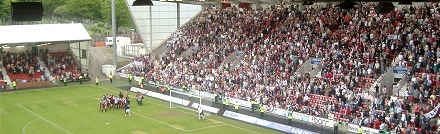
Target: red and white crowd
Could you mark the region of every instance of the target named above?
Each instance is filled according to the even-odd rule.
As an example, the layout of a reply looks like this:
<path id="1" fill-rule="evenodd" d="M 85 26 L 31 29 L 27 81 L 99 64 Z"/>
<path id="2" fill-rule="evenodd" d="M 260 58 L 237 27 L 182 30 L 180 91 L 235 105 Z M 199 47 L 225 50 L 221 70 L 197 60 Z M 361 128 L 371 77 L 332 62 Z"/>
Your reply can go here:
<path id="1" fill-rule="evenodd" d="M 46 65 L 51 73 L 53 77 L 57 77 L 62 80 L 65 76 L 68 79 L 77 79 L 82 73 L 80 69 L 76 64 L 74 57 L 67 52 L 48 52 L 46 49 L 46 52 L 42 55 L 42 59 L 43 61 Z"/>
<path id="2" fill-rule="evenodd" d="M 4 52 L 3 55 L 3 65 L 5 68 L 7 73 L 12 81 L 16 81 L 18 83 L 24 83 L 38 81 L 44 81 L 45 79 L 44 74 L 43 76 L 44 70 L 44 66 L 38 64 L 38 60 L 37 60 L 36 56 L 29 51 L 25 51 L 25 52 L 16 53 L 8 52 Z M 2 78 L 1 78 L 3 81 L 3 74 L 1 74 Z"/>
<path id="3" fill-rule="evenodd" d="M 199 17 L 188 23 L 175 33 L 172 39 L 168 40 L 169 53 L 160 60 L 150 60 L 149 55 L 143 55 L 134 61 L 138 64 L 123 69 L 123 72 L 146 76 L 150 80 L 177 87 L 185 86 L 191 89 L 200 90 L 223 95 L 227 97 L 248 100 L 255 100 L 270 107 L 269 111 L 276 107 L 330 119 L 357 124 L 368 127 L 402 133 L 436 131 L 438 115 L 431 117 L 423 116 L 424 112 L 429 111 L 437 105 L 438 85 L 438 75 L 440 62 L 439 35 L 438 31 L 440 24 L 440 4 L 427 2 L 420 6 L 405 6 L 386 14 L 377 14 L 374 9 L 375 3 L 363 3 L 350 10 L 343 10 L 330 4 L 326 6 L 311 6 L 301 11 L 297 5 L 272 5 L 263 9 L 241 9 L 233 7 L 222 9 L 206 9 Z M 395 89 L 387 89 L 383 87 L 376 87 L 376 92 L 369 92 L 369 88 L 376 85 L 371 84 L 389 68 L 396 67 L 408 67 L 407 93 L 396 97 L 393 92 L 400 89 L 402 85 Z M 316 76 L 311 76 L 307 73 L 294 73 L 309 58 L 322 58 L 322 71 Z M 231 63 L 224 63 L 223 67 L 219 68 L 220 63 L 235 51 L 242 51 L 245 59 L 235 66 Z M 193 51 L 187 56 L 180 56 L 187 50 Z"/>

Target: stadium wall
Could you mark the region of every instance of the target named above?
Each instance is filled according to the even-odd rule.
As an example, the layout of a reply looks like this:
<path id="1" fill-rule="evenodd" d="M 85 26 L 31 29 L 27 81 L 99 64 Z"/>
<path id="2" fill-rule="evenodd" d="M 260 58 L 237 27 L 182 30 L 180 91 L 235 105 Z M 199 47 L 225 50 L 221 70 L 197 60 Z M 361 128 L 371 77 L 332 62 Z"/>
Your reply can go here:
<path id="1" fill-rule="evenodd" d="M 110 73 L 115 74 L 116 73 L 116 69 L 114 65 L 102 65 L 102 70 L 101 68 L 103 75 L 104 73 L 106 77 L 109 77 L 110 75 Z"/>
<path id="2" fill-rule="evenodd" d="M 86 41 L 82 42 L 70 43 L 69 46 L 71 52 L 75 57 L 76 61 L 78 65 L 81 65 L 81 70 L 85 71 L 86 70 L 88 69 L 89 61 L 89 51 L 90 43 L 89 41 Z"/>

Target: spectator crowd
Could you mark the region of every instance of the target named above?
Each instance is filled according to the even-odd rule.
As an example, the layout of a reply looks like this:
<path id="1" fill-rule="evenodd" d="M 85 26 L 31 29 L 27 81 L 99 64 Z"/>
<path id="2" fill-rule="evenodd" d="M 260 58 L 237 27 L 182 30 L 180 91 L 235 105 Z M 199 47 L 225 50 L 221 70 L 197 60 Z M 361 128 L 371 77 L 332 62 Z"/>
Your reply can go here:
<path id="1" fill-rule="evenodd" d="M 39 81 L 43 81 L 45 80 L 43 75 L 44 71 L 44 67 L 42 65 L 38 64 L 38 61 L 35 55 L 28 51 L 16 53 L 8 52 L 3 52 L 3 65 L 5 68 L 11 80 L 11 81 L 15 81 L 18 83 L 23 83 Z M 3 73 L 2 75 L 2 80 L 3 78 Z"/>
<path id="2" fill-rule="evenodd" d="M 150 56 L 146 54 L 144 55 L 140 55 L 132 60 L 132 63 L 119 69 L 118 72 L 120 73 L 131 74 L 136 76 L 140 76 L 145 75 L 145 70 L 148 66 L 149 69 L 151 67 L 151 63 L 149 57 Z"/>
<path id="3" fill-rule="evenodd" d="M 196 90 L 201 90 L 222 95 L 226 97 L 250 101 L 255 100 L 269 107 L 268 111 L 278 108 L 345 122 L 397 133 L 427 133 L 437 131 L 437 117 L 423 116 L 437 105 L 438 85 L 438 76 L 440 61 L 439 35 L 440 13 L 439 3 L 426 2 L 419 6 L 405 6 L 398 8 L 387 14 L 377 14 L 374 9 L 376 3 L 362 3 L 349 10 L 343 10 L 331 4 L 324 6 L 313 5 L 301 10 L 298 5 L 272 5 L 266 8 L 252 9 L 244 9 L 233 7 L 222 9 L 205 9 L 199 17 L 188 23 L 175 33 L 166 45 L 170 50 L 161 60 L 154 60 L 148 55 L 142 55 L 131 64 L 120 71 L 146 77 L 148 80 L 157 81 L 163 84 L 179 87 L 183 86 Z M 396 90 L 371 84 L 391 67 L 409 67 L 406 85 L 398 85 Z M 309 58 L 322 58 L 322 71 L 316 77 L 306 73 L 296 73 L 297 69 Z M 223 60 L 235 51 L 242 51 L 244 58 L 239 64 L 225 63 L 220 67 Z M 405 87 L 408 92 L 397 96 L 392 93 Z M 375 91 L 369 92 L 370 87 L 374 87 Z"/>
<path id="4" fill-rule="evenodd" d="M 42 58 L 52 75 L 52 76 L 56 78 L 56 80 L 63 80 L 64 78 L 71 79 L 77 79 L 82 73 L 79 67 L 76 65 L 74 57 L 68 54 L 70 53 L 66 52 L 49 52 L 47 49 L 44 54 L 43 53 Z"/>

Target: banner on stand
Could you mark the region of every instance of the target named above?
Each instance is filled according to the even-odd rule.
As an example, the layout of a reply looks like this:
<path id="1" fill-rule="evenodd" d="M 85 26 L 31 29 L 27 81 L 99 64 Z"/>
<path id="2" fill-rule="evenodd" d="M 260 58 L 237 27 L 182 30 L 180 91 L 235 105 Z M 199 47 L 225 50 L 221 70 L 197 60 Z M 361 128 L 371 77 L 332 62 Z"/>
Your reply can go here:
<path id="1" fill-rule="evenodd" d="M 379 134 L 379 130 L 377 129 L 376 129 L 365 127 L 362 126 L 362 128 L 364 132 L 364 134 Z M 357 133 L 358 129 L 359 129 L 359 125 L 349 124 L 348 125 L 348 131 L 351 132 Z"/>
<path id="2" fill-rule="evenodd" d="M 322 58 L 312 58 L 311 64 L 314 65 L 315 65 L 319 64 L 322 60 Z"/>

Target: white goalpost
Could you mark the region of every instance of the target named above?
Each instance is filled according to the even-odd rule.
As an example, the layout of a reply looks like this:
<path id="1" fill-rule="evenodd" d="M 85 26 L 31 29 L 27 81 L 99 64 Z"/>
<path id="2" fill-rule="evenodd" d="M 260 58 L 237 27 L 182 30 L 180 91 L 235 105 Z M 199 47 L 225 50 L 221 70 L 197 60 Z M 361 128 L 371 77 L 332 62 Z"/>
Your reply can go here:
<path id="1" fill-rule="evenodd" d="M 170 108 L 173 108 L 172 103 L 178 104 L 176 105 L 179 107 L 186 106 L 191 102 L 197 106 L 201 105 L 202 100 L 201 97 L 197 96 L 195 96 L 191 94 L 184 93 L 172 90 L 168 90 L 170 91 L 169 94 L 170 99 L 169 104 L 170 102 Z M 176 99 L 171 99 L 174 98 Z"/>
<path id="2" fill-rule="evenodd" d="M 202 104 L 202 98 L 198 96 L 196 96 L 189 94 L 176 91 L 172 90 L 168 90 L 170 91 L 170 108 L 174 108 L 172 107 L 172 103 L 174 103 L 178 104 L 179 107 L 188 105 L 189 102 L 192 102 L 198 106 L 201 104 Z M 174 98 L 176 99 L 171 99 Z"/>
<path id="3" fill-rule="evenodd" d="M 176 91 L 172 90 L 168 90 L 170 91 L 169 94 L 170 99 L 169 100 L 169 107 L 172 108 L 181 108 L 193 111 L 198 112 L 197 110 L 198 106 L 201 106 L 202 99 L 201 97 L 186 93 Z M 204 112 L 206 117 L 208 114 L 205 112 Z M 191 104 L 191 105 L 188 104 L 192 103 Z M 202 109 L 203 111 L 203 106 Z"/>

